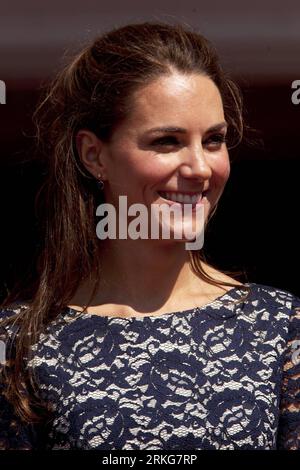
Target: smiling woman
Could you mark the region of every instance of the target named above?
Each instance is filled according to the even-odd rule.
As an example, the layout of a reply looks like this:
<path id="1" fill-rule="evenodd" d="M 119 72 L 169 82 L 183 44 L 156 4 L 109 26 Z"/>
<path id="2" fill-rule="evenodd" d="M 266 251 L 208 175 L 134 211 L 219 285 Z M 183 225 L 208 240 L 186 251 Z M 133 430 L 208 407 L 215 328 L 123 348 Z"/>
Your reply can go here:
<path id="1" fill-rule="evenodd" d="M 125 26 L 102 35 L 88 45 L 56 76 L 38 105 L 34 117 L 37 127 L 37 146 L 47 162 L 47 177 L 37 197 L 37 212 L 44 241 L 36 263 L 38 276 L 26 291 L 15 290 L 9 294 L 0 311 L 1 341 L 6 345 L 0 384 L 0 449 L 251 449 L 300 448 L 299 383 L 299 354 L 295 354 L 300 337 L 299 318 L 300 300 L 291 293 L 268 286 L 239 282 L 232 273 L 223 273 L 207 262 L 203 249 L 186 250 L 186 231 L 177 237 L 179 220 L 160 218 L 160 237 L 97 237 L 96 218 L 98 207 L 110 203 L 122 221 L 122 198 L 126 197 L 133 214 L 138 203 L 150 214 L 153 207 L 178 207 L 182 212 L 180 223 L 186 228 L 194 228 L 198 208 L 202 208 L 205 228 L 214 213 L 230 174 L 230 149 L 241 141 L 243 134 L 242 101 L 238 88 L 221 68 L 215 49 L 202 35 L 178 25 L 144 23 Z M 164 238 L 161 233 L 166 223 L 171 236 Z"/>

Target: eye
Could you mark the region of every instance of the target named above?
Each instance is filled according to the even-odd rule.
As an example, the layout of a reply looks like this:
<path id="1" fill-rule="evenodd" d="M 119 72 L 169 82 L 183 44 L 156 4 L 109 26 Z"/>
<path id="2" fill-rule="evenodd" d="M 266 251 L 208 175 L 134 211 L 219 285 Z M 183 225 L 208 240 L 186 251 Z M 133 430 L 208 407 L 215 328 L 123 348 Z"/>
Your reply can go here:
<path id="1" fill-rule="evenodd" d="M 168 146 L 177 145 L 178 143 L 178 139 L 177 141 L 176 137 L 171 136 L 167 136 L 165 137 L 161 137 L 154 140 L 151 145 L 154 146 L 161 146 L 159 145 Z"/>
<path id="2" fill-rule="evenodd" d="M 205 144 L 210 145 L 208 146 L 218 147 L 227 142 L 226 139 L 226 135 L 224 134 L 219 133 L 211 136 L 205 141 Z"/>
<path id="3" fill-rule="evenodd" d="M 151 144 L 151 146 L 160 146 L 169 147 L 178 145 L 179 143 L 178 139 L 174 136 L 163 136 L 165 137 L 160 137 L 154 140 Z M 219 147 L 224 143 L 226 143 L 226 135 L 222 133 L 212 134 L 209 138 L 208 137 L 204 143 L 206 145 L 214 148 Z"/>

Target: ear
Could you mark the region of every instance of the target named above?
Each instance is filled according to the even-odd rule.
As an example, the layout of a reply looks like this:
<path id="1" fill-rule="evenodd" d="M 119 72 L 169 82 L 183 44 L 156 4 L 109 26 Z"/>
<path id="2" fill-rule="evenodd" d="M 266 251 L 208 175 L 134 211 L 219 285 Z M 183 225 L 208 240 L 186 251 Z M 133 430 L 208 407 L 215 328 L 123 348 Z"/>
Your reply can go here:
<path id="1" fill-rule="evenodd" d="M 87 129 L 81 129 L 76 135 L 76 145 L 79 156 L 82 162 L 85 167 L 97 180 L 100 176 L 102 180 L 106 180 L 106 170 L 102 160 L 103 144 L 101 140 L 91 131 Z"/>

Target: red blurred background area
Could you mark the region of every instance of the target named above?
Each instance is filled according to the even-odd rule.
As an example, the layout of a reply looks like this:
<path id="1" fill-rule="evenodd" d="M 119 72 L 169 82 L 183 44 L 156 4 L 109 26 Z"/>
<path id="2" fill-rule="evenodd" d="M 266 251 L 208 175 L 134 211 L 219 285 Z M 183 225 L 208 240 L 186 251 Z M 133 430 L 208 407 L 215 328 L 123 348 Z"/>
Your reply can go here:
<path id="1" fill-rule="evenodd" d="M 68 58 L 96 35 L 131 22 L 154 21 L 181 22 L 196 28 L 216 45 L 223 64 L 242 88 L 248 124 L 258 131 L 251 136 L 250 143 L 243 143 L 232 155 L 231 177 L 226 187 L 217 212 L 205 237 L 205 248 L 210 260 L 221 269 L 231 270 L 244 269 L 248 280 L 287 289 L 300 296 L 300 288 L 298 280 L 299 252 L 299 237 L 298 220 L 300 165 L 300 105 L 292 103 L 292 82 L 300 79 L 300 3 L 296 1 L 276 2 L 272 1 L 244 3 L 234 0 L 202 2 L 192 0 L 176 5 L 174 1 L 153 0 L 147 4 L 137 1 L 118 2 L 114 0 L 107 2 L 89 0 L 78 2 L 52 0 L 48 3 L 33 1 L 24 2 L 12 0 L 0 4 L 0 79 L 6 83 L 6 104 L 0 106 L 0 146 L 1 180 L 0 188 L 1 234 L 0 297 L 30 270 L 34 251 L 38 248 L 37 221 L 34 214 L 34 199 L 43 178 L 44 168 L 37 155 L 33 158 L 35 145 L 32 115 L 42 84 L 52 77 Z"/>

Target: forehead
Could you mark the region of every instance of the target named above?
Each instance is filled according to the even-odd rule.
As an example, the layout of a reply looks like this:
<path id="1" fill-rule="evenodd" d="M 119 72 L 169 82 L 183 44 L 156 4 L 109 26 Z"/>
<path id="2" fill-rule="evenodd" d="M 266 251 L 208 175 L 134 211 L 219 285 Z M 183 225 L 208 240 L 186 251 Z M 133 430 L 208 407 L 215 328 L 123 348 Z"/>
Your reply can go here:
<path id="1" fill-rule="evenodd" d="M 212 126 L 217 121 L 222 120 L 224 116 L 222 100 L 218 88 L 211 79 L 206 76 L 198 74 L 190 74 L 186 75 L 179 73 L 174 73 L 169 76 L 162 76 L 148 85 L 138 90 L 133 94 L 131 102 L 131 112 L 129 118 L 130 122 L 134 121 L 141 126 L 156 125 L 159 120 L 162 124 L 166 121 L 178 124 L 176 120 L 180 119 L 188 121 L 197 119 L 199 125 L 203 120 L 207 126 L 207 121 L 211 121 Z"/>

